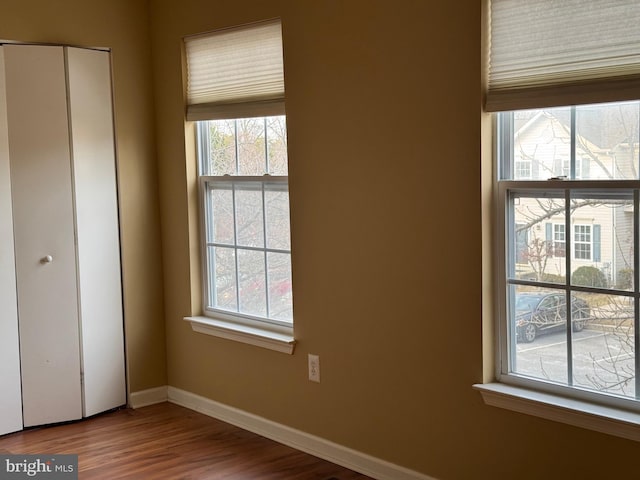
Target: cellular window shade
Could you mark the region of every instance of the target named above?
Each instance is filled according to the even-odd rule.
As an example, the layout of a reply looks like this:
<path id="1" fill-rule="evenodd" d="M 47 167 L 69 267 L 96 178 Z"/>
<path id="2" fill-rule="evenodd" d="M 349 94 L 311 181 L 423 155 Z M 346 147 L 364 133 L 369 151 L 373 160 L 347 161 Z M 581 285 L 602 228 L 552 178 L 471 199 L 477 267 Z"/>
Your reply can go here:
<path id="1" fill-rule="evenodd" d="M 490 0 L 490 47 L 488 67 L 488 87 L 485 106 L 487 111 L 499 111 L 634 99 L 640 98 L 640 2 L 636 0 Z"/>
<path id="2" fill-rule="evenodd" d="M 284 84 L 281 27 L 280 20 L 268 22 L 224 30 L 186 38 L 185 43 L 187 63 L 187 120 L 200 120 L 284 114 Z"/>

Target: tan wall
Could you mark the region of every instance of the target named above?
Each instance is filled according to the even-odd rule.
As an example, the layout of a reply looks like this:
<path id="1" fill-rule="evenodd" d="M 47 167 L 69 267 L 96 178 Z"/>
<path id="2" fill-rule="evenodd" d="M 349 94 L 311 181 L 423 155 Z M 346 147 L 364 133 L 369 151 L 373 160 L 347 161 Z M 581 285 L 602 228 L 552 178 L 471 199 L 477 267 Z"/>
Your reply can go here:
<path id="1" fill-rule="evenodd" d="M 157 177 L 153 128 L 153 110 L 150 74 L 151 75 L 147 1 L 116 0 L 107 2 L 94 0 L 68 0 L 61 2 L 46 0 L 31 0 L 27 2 L 2 2 L 0 9 L 0 36 L 4 40 L 69 44 L 84 46 L 106 47 L 112 49 L 119 184 L 126 334 L 128 361 L 128 378 L 131 390 L 136 391 L 165 384 L 166 380 L 163 300 L 162 296 Z M 38 119 L 33 119 L 36 129 Z"/>
<path id="2" fill-rule="evenodd" d="M 490 376 L 490 360 L 483 365 L 481 221 L 481 126 L 480 103 L 481 40 L 480 1 L 376 0 L 236 0 L 151 0 L 153 64 L 155 82 L 169 384 L 442 479 L 499 478 L 620 478 L 637 451 L 637 443 L 485 406 L 470 385 Z M 278 16 L 283 22 L 290 157 L 290 172 L 296 347 L 293 357 L 193 332 L 182 316 L 198 312 L 198 248 L 193 157 L 184 155 L 192 142 L 185 138 L 181 53 L 181 36 Z M 322 384 L 307 381 L 307 352 L 321 355 Z M 485 353 L 488 349 L 490 325 L 485 325 Z"/>

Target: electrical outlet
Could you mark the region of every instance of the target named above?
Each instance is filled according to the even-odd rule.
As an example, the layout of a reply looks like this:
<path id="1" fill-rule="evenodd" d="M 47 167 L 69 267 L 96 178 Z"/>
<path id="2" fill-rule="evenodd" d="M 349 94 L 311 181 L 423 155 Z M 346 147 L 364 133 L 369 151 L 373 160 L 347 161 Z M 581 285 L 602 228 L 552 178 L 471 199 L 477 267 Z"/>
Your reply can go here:
<path id="1" fill-rule="evenodd" d="M 308 354 L 308 372 L 309 380 L 315 382 L 320 382 L 320 368 L 319 357 L 318 355 Z"/>

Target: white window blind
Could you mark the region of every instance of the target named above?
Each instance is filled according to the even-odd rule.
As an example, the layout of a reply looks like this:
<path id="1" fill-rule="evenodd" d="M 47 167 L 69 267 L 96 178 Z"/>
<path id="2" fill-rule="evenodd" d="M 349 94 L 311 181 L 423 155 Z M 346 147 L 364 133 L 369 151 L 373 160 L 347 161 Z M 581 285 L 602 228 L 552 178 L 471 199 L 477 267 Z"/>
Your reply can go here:
<path id="1" fill-rule="evenodd" d="M 636 0 L 490 0 L 490 46 L 486 111 L 501 111 L 575 104 L 637 99 L 640 95 L 640 2 Z"/>
<path id="2" fill-rule="evenodd" d="M 187 120 L 204 120 L 230 118 L 242 118 L 254 116 L 276 115 L 284 113 L 284 85 L 281 24 L 279 20 L 266 22 L 212 32 L 205 34 L 185 38 L 185 45 L 187 61 Z"/>

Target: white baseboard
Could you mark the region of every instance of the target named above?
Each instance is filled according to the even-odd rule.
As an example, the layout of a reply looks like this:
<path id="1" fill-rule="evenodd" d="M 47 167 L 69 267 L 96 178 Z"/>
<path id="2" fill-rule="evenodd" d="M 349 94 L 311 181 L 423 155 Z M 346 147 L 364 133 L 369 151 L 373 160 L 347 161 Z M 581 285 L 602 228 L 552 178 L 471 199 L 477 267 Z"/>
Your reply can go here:
<path id="1" fill-rule="evenodd" d="M 379 480 L 436 480 L 435 478 L 371 456 L 306 433 L 209 399 L 174 387 L 168 386 L 166 390 L 169 402 L 188 408 L 260 435 L 296 449 Z"/>
<path id="2" fill-rule="evenodd" d="M 129 396 L 129 406 L 132 408 L 139 408 L 168 401 L 168 388 L 165 384 L 165 386 L 154 388 L 136 392 L 131 392 Z"/>

